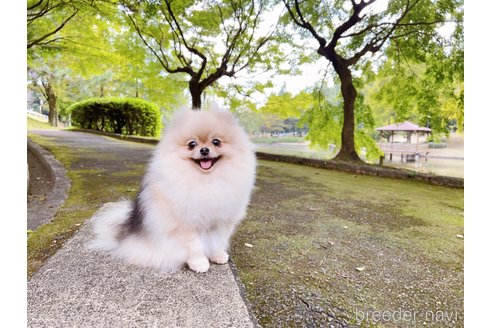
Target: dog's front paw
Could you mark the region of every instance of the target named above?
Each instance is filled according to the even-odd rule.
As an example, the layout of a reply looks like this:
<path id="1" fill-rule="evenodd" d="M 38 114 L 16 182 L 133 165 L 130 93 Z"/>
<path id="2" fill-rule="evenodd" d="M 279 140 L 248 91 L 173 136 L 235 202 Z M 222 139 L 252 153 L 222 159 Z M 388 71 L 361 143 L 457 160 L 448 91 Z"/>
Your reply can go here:
<path id="1" fill-rule="evenodd" d="M 207 272 L 210 266 L 208 259 L 205 257 L 198 257 L 196 258 L 192 258 L 187 261 L 187 263 L 190 269 L 198 273 L 203 273 Z"/>
<path id="2" fill-rule="evenodd" d="M 228 262 L 229 258 L 229 256 L 227 252 L 223 250 L 219 250 L 221 251 L 217 251 L 210 259 L 213 263 L 220 264 L 224 264 Z"/>

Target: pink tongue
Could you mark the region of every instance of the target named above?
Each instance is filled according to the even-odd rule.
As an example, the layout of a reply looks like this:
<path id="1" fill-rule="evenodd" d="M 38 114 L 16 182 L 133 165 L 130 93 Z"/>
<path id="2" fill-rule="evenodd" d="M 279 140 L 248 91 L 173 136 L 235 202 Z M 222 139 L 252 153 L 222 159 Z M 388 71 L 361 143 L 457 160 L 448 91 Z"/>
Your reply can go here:
<path id="1" fill-rule="evenodd" d="M 201 161 L 200 159 L 200 164 L 201 168 L 205 170 L 210 169 L 210 168 L 212 165 L 212 160 L 210 159 L 202 159 Z"/>

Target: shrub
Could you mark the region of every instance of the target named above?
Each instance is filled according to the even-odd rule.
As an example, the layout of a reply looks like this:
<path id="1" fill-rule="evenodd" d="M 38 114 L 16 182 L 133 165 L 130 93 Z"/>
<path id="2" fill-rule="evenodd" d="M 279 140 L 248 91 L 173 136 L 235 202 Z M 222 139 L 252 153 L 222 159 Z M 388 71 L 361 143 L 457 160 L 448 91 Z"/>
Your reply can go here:
<path id="1" fill-rule="evenodd" d="M 159 136 L 161 128 L 160 110 L 156 105 L 144 100 L 135 98 L 91 98 L 71 105 L 67 110 L 71 115 L 73 125 L 86 129 L 90 129 L 126 135 Z"/>

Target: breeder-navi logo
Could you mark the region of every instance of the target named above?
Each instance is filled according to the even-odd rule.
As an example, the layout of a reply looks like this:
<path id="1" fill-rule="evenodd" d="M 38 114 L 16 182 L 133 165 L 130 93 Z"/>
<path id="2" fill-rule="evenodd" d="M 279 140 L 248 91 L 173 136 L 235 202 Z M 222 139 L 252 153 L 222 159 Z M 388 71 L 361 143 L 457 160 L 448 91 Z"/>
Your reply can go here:
<path id="1" fill-rule="evenodd" d="M 362 311 L 364 310 L 355 309 L 356 317 L 356 321 L 359 323 L 363 322 L 382 323 L 407 323 L 414 324 L 435 323 L 450 324 L 460 322 L 462 319 L 457 311 L 444 311 L 438 310 L 434 311 L 428 310 L 406 310 L 402 309 L 394 310 L 376 310 Z"/>

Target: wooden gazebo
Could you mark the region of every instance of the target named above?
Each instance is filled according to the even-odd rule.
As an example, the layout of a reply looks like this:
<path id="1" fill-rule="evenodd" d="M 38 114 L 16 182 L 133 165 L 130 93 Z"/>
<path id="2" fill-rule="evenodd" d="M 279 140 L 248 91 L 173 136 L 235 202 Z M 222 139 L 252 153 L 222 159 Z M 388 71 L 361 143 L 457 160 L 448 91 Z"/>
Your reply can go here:
<path id="1" fill-rule="evenodd" d="M 429 148 L 428 137 L 432 130 L 426 127 L 422 127 L 410 122 L 406 121 L 398 124 L 393 124 L 375 129 L 380 132 L 380 136 L 378 144 L 379 148 L 384 152 L 385 157 L 388 153 L 391 161 L 393 154 L 401 154 L 401 160 L 405 157 L 407 161 L 415 160 L 415 156 L 427 156 Z"/>

